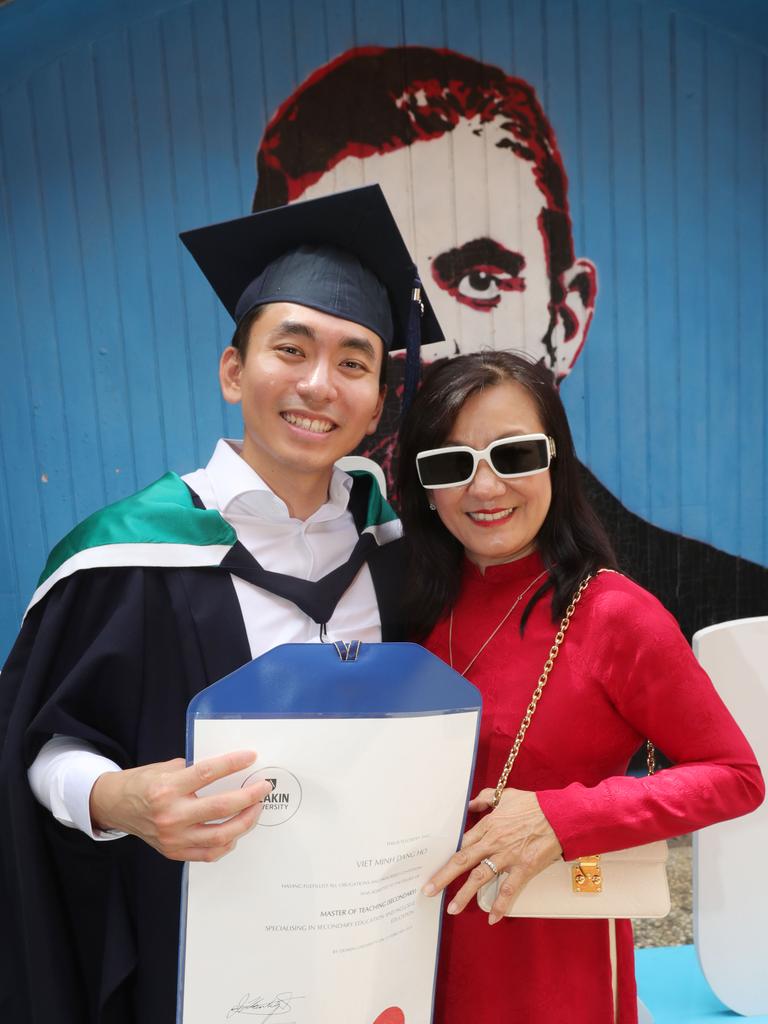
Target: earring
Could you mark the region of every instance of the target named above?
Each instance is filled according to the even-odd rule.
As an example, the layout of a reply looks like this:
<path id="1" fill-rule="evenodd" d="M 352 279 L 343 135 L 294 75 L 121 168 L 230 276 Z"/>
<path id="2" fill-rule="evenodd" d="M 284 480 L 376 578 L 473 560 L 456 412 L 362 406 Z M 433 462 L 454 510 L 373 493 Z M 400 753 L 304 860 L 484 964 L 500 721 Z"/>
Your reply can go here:
<path id="1" fill-rule="evenodd" d="M 432 511 L 436 511 L 436 507 L 434 503 L 430 502 L 429 505 L 429 510 Z"/>

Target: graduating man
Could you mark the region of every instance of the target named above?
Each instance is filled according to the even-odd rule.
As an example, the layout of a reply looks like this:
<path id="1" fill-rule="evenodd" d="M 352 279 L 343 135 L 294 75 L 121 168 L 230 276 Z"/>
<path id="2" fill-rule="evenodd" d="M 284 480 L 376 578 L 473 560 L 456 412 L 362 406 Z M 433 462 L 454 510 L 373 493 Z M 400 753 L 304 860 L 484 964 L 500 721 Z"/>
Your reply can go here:
<path id="1" fill-rule="evenodd" d="M 186 233 L 183 239 L 238 326 L 220 360 L 220 384 L 225 401 L 242 404 L 243 442 L 219 441 L 208 466 L 182 478 L 172 474 L 80 523 L 52 552 L 0 681 L 3 910 L 8 942 L 0 959 L 0 1019 L 17 1024 L 139 1024 L 171 1024 L 175 1017 L 181 863 L 223 857 L 256 822 L 269 784 L 261 782 L 216 798 L 196 796 L 199 789 L 254 762 L 255 752 L 237 752 L 189 767 L 183 761 L 186 705 L 199 690 L 280 643 L 356 638 L 371 641 L 398 638 L 399 524 L 369 474 L 347 475 L 334 465 L 378 425 L 383 401 L 386 351 L 408 344 L 418 366 L 418 340 L 439 341 L 440 330 L 426 298 L 420 296 L 414 267 L 377 185 Z"/>

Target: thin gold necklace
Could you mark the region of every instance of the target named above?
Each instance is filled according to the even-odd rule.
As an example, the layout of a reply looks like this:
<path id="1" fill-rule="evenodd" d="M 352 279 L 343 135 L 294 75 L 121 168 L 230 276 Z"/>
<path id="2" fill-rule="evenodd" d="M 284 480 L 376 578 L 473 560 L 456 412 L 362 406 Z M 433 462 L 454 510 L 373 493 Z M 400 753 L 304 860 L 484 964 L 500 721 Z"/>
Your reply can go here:
<path id="1" fill-rule="evenodd" d="M 509 618 L 516 607 L 522 599 L 538 581 L 549 573 L 546 568 L 533 580 L 525 588 L 516 598 L 497 625 L 460 674 L 465 677 L 468 671 Z M 454 612 L 451 608 L 449 623 L 449 636 L 448 640 L 449 650 L 449 666 L 454 669 L 452 642 Z"/>

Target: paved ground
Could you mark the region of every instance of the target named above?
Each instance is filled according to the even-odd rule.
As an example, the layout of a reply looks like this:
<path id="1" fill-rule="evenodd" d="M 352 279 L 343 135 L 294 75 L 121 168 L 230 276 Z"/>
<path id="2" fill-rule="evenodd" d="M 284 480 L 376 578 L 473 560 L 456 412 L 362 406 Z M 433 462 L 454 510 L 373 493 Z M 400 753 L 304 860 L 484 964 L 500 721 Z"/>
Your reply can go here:
<path id="1" fill-rule="evenodd" d="M 670 841 L 669 850 L 668 873 L 672 906 L 671 912 L 666 918 L 659 920 L 642 920 L 633 922 L 636 947 L 644 947 L 684 945 L 693 943 L 692 918 L 691 836 L 685 836 Z"/>

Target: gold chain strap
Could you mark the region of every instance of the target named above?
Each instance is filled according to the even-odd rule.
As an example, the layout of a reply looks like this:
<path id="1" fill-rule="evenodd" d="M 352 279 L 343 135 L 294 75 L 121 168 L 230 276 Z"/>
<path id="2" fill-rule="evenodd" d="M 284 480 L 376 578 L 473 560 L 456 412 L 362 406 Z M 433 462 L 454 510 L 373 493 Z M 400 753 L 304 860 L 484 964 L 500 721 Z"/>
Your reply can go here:
<path id="1" fill-rule="evenodd" d="M 497 807 L 526 733 L 529 727 L 570 624 L 571 619 L 576 607 L 594 575 L 590 574 L 583 579 L 567 608 L 540 676 L 522 720 L 519 729 L 496 787 L 492 807 Z M 655 770 L 655 750 L 651 741 L 646 740 L 646 749 L 648 774 L 652 775 Z"/>

